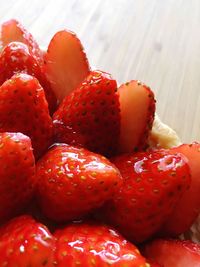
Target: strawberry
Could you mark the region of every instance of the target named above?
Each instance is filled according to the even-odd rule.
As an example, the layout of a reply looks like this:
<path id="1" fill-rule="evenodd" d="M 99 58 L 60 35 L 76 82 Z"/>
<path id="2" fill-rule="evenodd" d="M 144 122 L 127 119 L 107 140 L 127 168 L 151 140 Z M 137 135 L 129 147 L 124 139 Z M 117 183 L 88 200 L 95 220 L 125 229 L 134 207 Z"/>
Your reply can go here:
<path id="1" fill-rule="evenodd" d="M 29 74 L 37 78 L 43 88 L 44 89 L 46 98 L 49 105 L 49 110 L 50 110 L 52 114 L 55 109 L 57 104 L 56 103 L 56 99 L 54 94 L 51 88 L 50 84 L 47 80 L 41 67 L 33 56 L 29 50 L 28 46 L 22 43 L 18 42 L 12 42 L 7 45 L 6 45 L 1 53 L 0 58 L 0 84 L 1 84 L 12 77 L 15 73 L 19 73 L 21 72 Z"/>
<path id="2" fill-rule="evenodd" d="M 48 230 L 45 226 L 35 221 L 32 217 L 24 215 L 13 219 L 5 225 L 1 227 L 0 232 L 0 260 L 1 266 L 12 267 L 16 266 L 19 267 L 23 267 L 27 266 L 34 267 L 54 267 L 53 260 L 55 245 L 55 240 Z"/>
<path id="3" fill-rule="evenodd" d="M 14 19 L 12 19 L 5 22 L 1 25 L 0 34 L 0 42 L 2 46 L 3 47 L 10 43 L 11 42 L 16 41 L 21 42 L 27 45 L 32 54 L 40 65 L 42 65 L 44 61 L 43 58 L 43 53 L 40 49 L 37 43 L 34 39 L 32 35 L 16 20 Z"/>
<path id="4" fill-rule="evenodd" d="M 60 144 L 53 147 L 38 161 L 36 167 L 38 181 L 38 197 L 40 205 L 44 214 L 51 219 L 57 221 L 65 221 L 77 218 L 89 212 L 95 208 L 100 207 L 106 200 L 110 199 L 115 192 L 119 189 L 122 180 L 118 170 L 105 158 L 103 156 L 95 154 L 89 151 L 64 144 Z"/>
<path id="5" fill-rule="evenodd" d="M 65 30 L 63 30 L 56 33 L 51 40 L 49 44 L 47 52 L 45 56 L 45 70 L 48 78 L 50 82 L 56 96 L 59 102 L 61 103 L 65 96 L 70 94 L 85 78 L 89 73 L 89 66 L 87 58 L 81 43 L 77 36 L 73 32 Z"/>
<path id="6" fill-rule="evenodd" d="M 26 74 L 15 74 L 11 79 L 6 81 L 0 88 L 0 132 L 6 132 L 4 131 L 15 132 L 21 132 L 27 135 L 31 138 L 35 156 L 37 158 L 51 145 L 53 132 L 53 126 L 51 118 L 49 114 L 47 102 L 45 98 L 44 91 L 38 82 L 36 78 Z"/>
<path id="7" fill-rule="evenodd" d="M 155 102 L 154 95 L 150 88 L 138 81 L 133 81 L 123 84 L 119 87 L 119 95 L 121 115 L 120 143 L 119 147 L 119 151 L 124 153 L 129 152 L 137 151 L 146 149 L 148 136 L 153 124 L 155 109 Z"/>
<path id="8" fill-rule="evenodd" d="M 35 163 L 33 154 L 32 150 L 31 141 L 28 137 L 20 133 L 0 133 L 0 198 L 0 222 L 4 221 L 12 216 L 16 214 L 24 208 L 32 198 L 36 183 L 35 168 Z"/>
<path id="9" fill-rule="evenodd" d="M 171 154 L 167 151 L 163 150 L 162 151 L 146 152 L 140 152 L 133 154 L 124 154 L 113 159 L 112 162 L 117 166 L 121 173 L 124 183 L 123 185 L 113 199 L 106 205 L 106 214 L 109 222 L 118 228 L 124 236 L 137 243 L 147 240 L 158 231 L 163 223 L 172 211 L 182 195 L 188 188 L 190 184 L 190 171 L 185 158 L 180 154 Z"/>
<path id="10" fill-rule="evenodd" d="M 23 43 L 27 45 L 32 54 L 40 65 L 42 65 L 44 61 L 43 57 L 43 53 L 40 49 L 38 44 L 37 43 L 34 39 L 31 33 L 26 30 L 20 22 L 14 19 L 12 19 L 5 22 L 1 25 L 0 34 L 0 41 L 2 48 L 8 44 L 15 41 Z"/>
<path id="11" fill-rule="evenodd" d="M 152 259 L 160 264 L 161 266 L 166 267 L 199 267 L 200 265 L 200 245 L 197 244 L 190 241 L 172 240 L 157 239 L 146 245 L 144 249 L 144 255 L 148 258 Z"/>
<path id="12" fill-rule="evenodd" d="M 69 225 L 63 229 L 56 231 L 55 236 L 57 239 L 57 247 L 56 254 L 55 265 L 61 267 L 70 266 L 81 266 L 94 267 L 92 266 L 105 267 L 109 266 L 118 267 L 150 267 L 150 265 L 146 263 L 146 261 L 141 255 L 138 249 L 132 244 L 127 241 L 113 229 L 103 225 L 85 223 L 81 224 L 73 224 Z"/>
<path id="13" fill-rule="evenodd" d="M 81 85 L 68 96 L 65 98 L 60 106 L 53 116 L 53 121 L 55 129 L 56 140 L 60 142 L 64 142 L 69 144 L 82 146 L 92 151 L 108 156 L 115 154 L 119 141 L 120 121 L 119 98 L 118 94 L 116 91 L 117 86 L 116 81 L 112 79 L 110 75 L 106 73 L 98 71 L 92 71 Z"/>
<path id="14" fill-rule="evenodd" d="M 195 143 L 191 144 L 184 144 L 179 146 L 172 149 L 171 152 L 177 153 L 181 153 L 188 158 L 188 164 L 191 170 L 191 185 L 188 191 L 185 192 L 182 197 L 179 201 L 174 211 L 170 216 L 163 227 L 161 233 L 166 235 L 175 236 L 179 235 L 179 234 L 183 233 L 189 229 L 197 217 L 200 212 L 200 194 L 199 196 L 200 188 L 200 178 L 199 180 L 200 174 L 200 143 Z"/>

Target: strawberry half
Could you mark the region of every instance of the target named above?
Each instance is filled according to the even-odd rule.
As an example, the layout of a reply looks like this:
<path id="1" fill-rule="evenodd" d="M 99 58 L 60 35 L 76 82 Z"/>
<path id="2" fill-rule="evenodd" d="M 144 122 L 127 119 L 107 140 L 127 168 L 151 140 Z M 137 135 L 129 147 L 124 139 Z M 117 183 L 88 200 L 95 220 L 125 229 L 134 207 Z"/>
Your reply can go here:
<path id="1" fill-rule="evenodd" d="M 188 188 L 190 184 L 190 171 L 185 158 L 180 154 L 170 154 L 170 152 L 162 150 L 163 151 L 145 152 L 140 152 L 133 154 L 127 154 L 116 157 L 112 161 L 118 168 L 122 176 L 124 183 L 111 202 L 109 202 L 106 207 L 106 216 L 111 224 L 117 227 L 124 236 L 133 241 L 138 243 L 150 238 L 154 234 L 157 232 L 173 210 L 175 206 L 180 199 L 182 195 Z"/>
<path id="2" fill-rule="evenodd" d="M 116 91 L 117 86 L 116 81 L 112 79 L 110 75 L 106 73 L 98 71 L 92 71 L 81 85 L 68 96 L 65 98 L 60 106 L 53 116 L 53 121 L 55 129 L 56 139 L 59 142 L 63 142 L 74 145 L 82 146 L 94 152 L 109 156 L 115 154 L 119 143 L 120 120 L 119 99 L 118 93 Z"/>
<path id="3" fill-rule="evenodd" d="M 196 219 L 200 212 L 200 194 L 199 196 L 200 188 L 200 178 L 199 180 L 200 174 L 200 143 L 194 143 L 192 144 L 184 144 L 179 146 L 172 149 L 171 152 L 176 153 L 182 153 L 188 160 L 188 164 L 190 168 L 191 172 L 191 185 L 188 191 L 185 192 L 182 197 L 179 201 L 174 211 L 170 216 L 163 227 L 161 233 L 169 236 L 176 236 L 189 230 L 189 229 Z"/>
<path id="4" fill-rule="evenodd" d="M 154 118 L 155 108 L 155 102 L 154 95 L 150 88 L 138 81 L 134 81 L 134 80 L 120 86 L 118 91 L 119 95 L 121 115 L 120 143 L 119 147 L 119 151 L 123 153 L 136 151 L 143 150 L 147 148 L 147 143 L 148 135 L 152 127 L 153 122 Z"/>
<path id="5" fill-rule="evenodd" d="M 63 144 L 55 146 L 47 152 L 47 154 L 37 162 L 38 193 L 38 197 L 40 205 L 44 214 L 49 218 L 56 221 L 66 221 L 77 218 L 86 214 L 96 208 L 101 206 L 106 200 L 110 199 L 119 188 L 121 184 L 122 180 L 118 170 L 104 157 L 93 153 L 84 149 L 81 149 Z"/>
<path id="6" fill-rule="evenodd" d="M 190 241 L 173 240 L 169 240 L 159 239 L 153 241 L 145 246 L 143 253 L 146 257 L 151 259 L 159 263 L 161 266 L 166 267 L 199 267 L 200 265 L 200 245 L 197 244 Z"/>
<path id="7" fill-rule="evenodd" d="M 26 73 L 33 76 L 37 78 L 43 88 L 45 92 L 45 94 L 49 107 L 50 113 L 53 113 L 55 110 L 57 105 L 56 100 L 56 98 L 51 88 L 50 84 L 47 80 L 41 67 L 31 53 L 28 46 L 27 45 L 20 42 L 12 42 L 7 45 L 4 48 L 1 53 L 0 58 L 0 85 L 8 79 L 10 79 L 14 74 L 19 73 Z"/>
<path id="8" fill-rule="evenodd" d="M 34 39 L 31 33 L 30 33 L 24 28 L 22 24 L 20 24 L 17 20 L 13 19 L 12 19 L 5 22 L 1 25 L 0 34 L 0 42 L 2 46 L 3 47 L 10 43 L 11 42 L 16 41 L 21 42 L 27 45 L 32 54 L 40 65 L 42 65 L 44 60 L 43 59 L 43 54 L 39 47 L 37 43 Z"/>
<path id="9" fill-rule="evenodd" d="M 87 58 L 82 45 L 78 38 L 72 31 L 63 30 L 56 33 L 53 37 L 49 44 L 47 52 L 45 56 L 45 71 L 48 78 L 50 82 L 56 96 L 60 104 L 64 97 L 73 91 L 85 78 L 89 73 L 89 66 Z"/>
<path id="10" fill-rule="evenodd" d="M 0 133 L 0 198 L 0 222 L 4 221 L 9 218 L 22 211 L 24 207 L 28 204 L 32 197 L 35 189 L 36 184 L 35 167 L 35 162 L 32 150 L 31 141 L 28 137 L 20 133 Z"/>
<path id="11" fill-rule="evenodd" d="M 47 267 L 53 267 L 53 259 L 55 247 L 55 240 L 48 230 L 45 226 L 41 224 L 36 222 L 32 217 L 28 216 L 20 216 L 10 221 L 5 225 L 0 228 L 0 260 L 1 266 L 11 267 L 15 266 L 20 267 L 28 266 Z"/>
<path id="12" fill-rule="evenodd" d="M 34 151 L 36 158 L 40 157 L 52 143 L 53 131 L 53 126 L 51 118 L 48 110 L 48 106 L 43 89 L 36 78 L 26 74 L 15 74 L 11 79 L 6 81 L 0 88 L 0 132 L 21 132 L 29 136 L 31 139 Z"/>
<path id="13" fill-rule="evenodd" d="M 103 225 L 88 224 L 84 223 L 82 224 L 73 224 L 69 225 L 63 229 L 56 231 L 55 236 L 57 239 L 57 246 L 55 264 L 61 267 L 70 266 L 84 266 L 91 267 L 95 266 L 104 267 L 110 266 L 117 267 L 151 267 L 146 262 L 146 261 L 141 255 L 138 249 L 132 244 L 127 241 L 113 229 Z"/>

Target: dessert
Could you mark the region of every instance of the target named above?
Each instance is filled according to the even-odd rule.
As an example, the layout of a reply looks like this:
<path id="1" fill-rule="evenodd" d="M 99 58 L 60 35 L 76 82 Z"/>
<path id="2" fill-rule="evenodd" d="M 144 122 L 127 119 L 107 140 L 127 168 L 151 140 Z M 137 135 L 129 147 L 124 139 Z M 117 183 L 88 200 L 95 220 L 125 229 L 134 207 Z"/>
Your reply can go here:
<path id="1" fill-rule="evenodd" d="M 4 266 L 13 267 L 13 261 L 17 267 L 34 266 L 100 266 L 152 267 L 167 266 L 166 256 L 159 247 L 165 246 L 171 258 L 176 258 L 176 267 L 183 262 L 173 253 L 174 249 L 183 254 L 185 267 L 194 265 L 199 256 L 188 253 L 188 247 L 200 248 L 191 241 L 185 246 L 185 241 L 181 241 L 180 236 L 197 241 L 198 222 L 195 222 L 200 212 L 200 183 L 198 178 L 200 171 L 200 143 L 182 144 L 175 132 L 161 122 L 155 111 L 156 104 L 153 91 L 141 82 L 133 80 L 121 85 L 117 89 L 117 82 L 106 72 L 91 69 L 80 41 L 73 32 L 65 30 L 56 33 L 50 42 L 47 51 L 41 51 L 33 37 L 17 20 L 10 20 L 2 25 L 0 38 L 2 47 L 0 54 L 0 220 L 0 261 Z M 147 258 L 141 255 L 136 246 L 140 246 L 141 251 Z M 191 231 L 195 233 L 196 239 L 191 235 Z M 148 251 L 156 252 L 154 257 Z M 49 227 L 50 231 L 41 222 Z M 173 241 L 167 240 L 174 237 Z"/>

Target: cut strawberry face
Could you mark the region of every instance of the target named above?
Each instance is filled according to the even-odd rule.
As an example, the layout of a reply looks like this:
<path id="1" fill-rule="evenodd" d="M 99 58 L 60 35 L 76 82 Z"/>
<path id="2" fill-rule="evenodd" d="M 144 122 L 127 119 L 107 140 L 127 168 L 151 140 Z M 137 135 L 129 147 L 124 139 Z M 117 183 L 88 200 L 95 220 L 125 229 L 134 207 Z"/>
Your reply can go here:
<path id="1" fill-rule="evenodd" d="M 7 80 L 11 78 L 14 74 L 19 73 L 26 73 L 33 76 L 37 78 L 43 88 L 45 92 L 45 94 L 49 107 L 50 113 L 52 114 L 55 110 L 57 105 L 56 100 L 56 98 L 52 90 L 49 82 L 48 82 L 44 73 L 41 66 L 40 66 L 35 58 L 30 51 L 28 46 L 26 44 L 19 42 L 12 42 L 7 45 L 4 48 L 1 53 L 0 58 L 0 85 Z"/>
<path id="2" fill-rule="evenodd" d="M 64 30 L 56 33 L 50 42 L 47 52 L 45 56 L 45 70 L 47 77 L 50 82 L 59 103 L 61 103 L 65 96 L 69 95 L 74 89 L 76 89 L 89 73 L 89 66 L 87 58 L 80 41 L 74 33 L 66 30 Z"/>
<path id="3" fill-rule="evenodd" d="M 21 42 L 27 45 L 29 48 L 32 54 L 40 65 L 44 64 L 43 63 L 43 54 L 39 47 L 37 43 L 34 39 L 32 35 L 16 20 L 14 19 L 12 19 L 5 22 L 1 25 L 0 35 L 0 39 L 2 47 L 4 47 L 11 42 L 16 41 Z"/>
<path id="4" fill-rule="evenodd" d="M 124 182 L 119 191 L 109 203 L 105 207 L 105 216 L 111 224 L 118 228 L 123 235 L 134 242 L 142 242 L 148 239 L 157 232 L 173 210 L 179 200 L 190 184 L 190 171 L 184 157 L 180 154 L 171 154 L 167 151 L 144 152 L 140 152 L 132 154 L 127 154 L 116 157 L 112 161 L 118 168 L 122 176 Z"/>
<path id="5" fill-rule="evenodd" d="M 200 174 L 200 143 L 194 143 L 192 144 L 184 144 L 179 146 L 172 149 L 171 150 L 172 153 L 182 153 L 188 160 L 188 164 L 190 168 L 191 172 L 191 185 L 188 191 L 185 192 L 180 200 L 177 205 L 174 211 L 166 222 L 162 229 L 161 233 L 170 236 L 176 236 L 187 231 L 191 226 L 197 217 L 200 212 L 200 178 L 199 180 Z"/>
<path id="6" fill-rule="evenodd" d="M 106 201 L 112 197 L 114 193 L 118 191 L 121 185 L 122 181 L 121 177 L 117 168 L 104 157 L 93 153 L 84 149 L 75 148 L 64 144 L 60 144 L 49 150 L 45 156 L 40 159 L 37 163 L 38 191 L 38 199 L 43 212 L 47 217 L 55 221 L 63 222 L 78 218 L 86 214 L 96 208 L 101 206 Z"/>
<path id="7" fill-rule="evenodd" d="M 4 221 L 22 211 L 24 207 L 28 204 L 32 197 L 35 190 L 36 182 L 37 182 L 35 174 L 35 161 L 34 157 L 30 138 L 20 133 L 0 133 L 0 198 L 0 223 Z"/>
<path id="8" fill-rule="evenodd" d="M 119 87 L 119 95 L 121 115 L 120 143 L 119 147 L 119 151 L 123 153 L 136 151 L 140 150 L 144 150 L 147 146 L 147 140 L 150 129 L 151 130 L 154 118 L 155 108 L 155 102 L 154 95 L 150 88 L 138 81 L 131 81 L 128 83 L 124 84 Z"/>
<path id="9" fill-rule="evenodd" d="M 118 147 L 119 141 L 120 121 L 119 98 L 117 91 L 117 85 L 115 80 L 107 73 L 99 71 L 92 71 L 78 88 L 65 98 L 53 116 L 53 121 L 55 130 L 56 142 L 64 142 L 68 144 L 84 147 L 94 152 L 108 156 L 115 155 Z"/>
<path id="10" fill-rule="evenodd" d="M 36 78 L 26 74 L 15 74 L 11 79 L 6 81 L 0 88 L 0 132 L 6 132 L 4 131 L 15 132 L 21 132 L 25 134 L 31 138 L 32 143 L 34 151 L 34 154 L 37 159 L 45 152 L 52 143 L 53 135 L 53 126 L 51 118 L 48 110 L 48 106 L 43 89 Z"/>
<path id="11" fill-rule="evenodd" d="M 71 224 L 63 229 L 56 231 L 55 236 L 57 240 L 57 247 L 55 261 L 60 267 L 70 266 L 75 266 L 77 265 L 85 267 L 94 267 L 92 266 L 105 267 L 111 266 L 116 267 L 150 267 L 150 265 L 146 263 L 146 261 L 141 255 L 138 249 L 132 244 L 127 241 L 113 229 L 109 227 L 103 225 L 97 224 L 89 224 L 83 223 L 81 224 Z"/>
<path id="12" fill-rule="evenodd" d="M 172 240 L 165 240 L 160 239 L 153 241 L 145 246 L 143 253 L 146 257 L 151 259 L 155 261 L 159 264 L 164 267 L 199 267 L 200 265 L 200 245 L 197 244 L 190 241 Z"/>

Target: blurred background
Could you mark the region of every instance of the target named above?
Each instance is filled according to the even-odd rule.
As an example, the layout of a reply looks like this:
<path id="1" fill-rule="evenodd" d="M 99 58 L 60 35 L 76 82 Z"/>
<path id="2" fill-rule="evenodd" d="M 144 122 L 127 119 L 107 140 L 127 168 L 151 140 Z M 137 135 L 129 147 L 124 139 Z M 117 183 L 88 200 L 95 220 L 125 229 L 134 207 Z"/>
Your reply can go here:
<path id="1" fill-rule="evenodd" d="M 13 18 L 17 19 L 30 31 L 41 46 L 47 46 L 51 38 L 56 31 L 66 28 L 75 32 L 81 40 L 88 56 L 90 64 L 97 68 L 111 73 L 119 84 L 132 79 L 139 79 L 151 87 L 155 93 L 157 101 L 157 112 L 163 121 L 176 130 L 184 142 L 196 140 L 200 141 L 200 0 L 94 0 L 8 0 L 10 1 L 0 0 L 0 22 Z"/>

